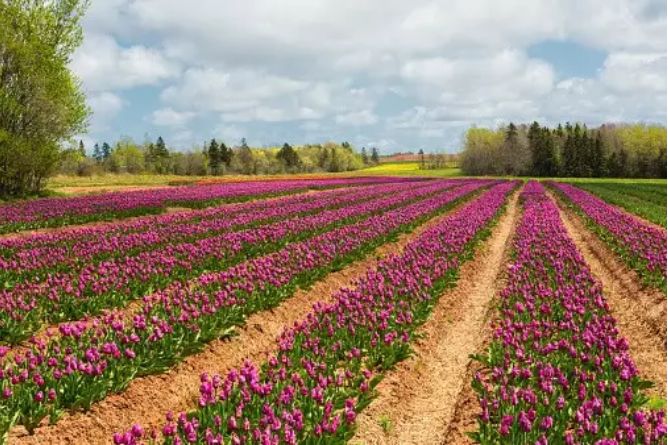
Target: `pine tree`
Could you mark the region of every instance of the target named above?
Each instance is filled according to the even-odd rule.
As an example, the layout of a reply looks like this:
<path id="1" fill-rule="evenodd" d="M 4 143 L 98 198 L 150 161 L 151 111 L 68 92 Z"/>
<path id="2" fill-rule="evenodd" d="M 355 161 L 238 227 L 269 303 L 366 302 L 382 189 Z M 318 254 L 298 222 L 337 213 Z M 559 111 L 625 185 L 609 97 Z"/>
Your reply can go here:
<path id="1" fill-rule="evenodd" d="M 628 163 L 628 154 L 625 149 L 622 148 L 619 153 L 619 168 L 618 173 L 619 173 L 617 177 L 631 177 L 631 172 Z"/>
<path id="2" fill-rule="evenodd" d="M 656 178 L 666 178 L 667 174 L 666 155 L 666 150 L 659 150 L 658 155 L 654 162 L 654 169 L 653 176 Z"/>
<path id="3" fill-rule="evenodd" d="M 528 135 L 529 143 L 532 159 L 532 175 L 539 176 L 543 176 L 542 168 L 543 156 L 542 150 L 543 140 L 543 134 L 540 126 L 538 122 L 534 121 L 529 128 Z"/>
<path id="4" fill-rule="evenodd" d="M 605 170 L 606 176 L 613 177 L 620 177 L 620 166 L 618 153 L 615 151 L 613 151 L 606 160 L 605 165 Z"/>
<path id="5" fill-rule="evenodd" d="M 575 143 L 576 137 L 572 128 L 567 124 L 566 135 L 566 139 L 564 143 L 562 157 L 562 169 L 561 176 L 567 177 L 571 177 L 575 176 L 576 162 Z"/>
<path id="6" fill-rule="evenodd" d="M 601 133 L 597 132 L 596 138 L 594 144 L 592 156 L 592 173 L 594 177 L 600 177 L 604 176 L 605 167 L 604 162 L 603 142 Z"/>
<path id="7" fill-rule="evenodd" d="M 101 163 L 103 159 L 103 154 L 98 143 L 95 143 L 94 146 L 93 153 L 93 157 L 97 163 Z"/>
<path id="8" fill-rule="evenodd" d="M 368 165 L 369 163 L 369 158 L 365 147 L 362 147 L 361 152 L 362 161 L 364 165 Z"/>
<path id="9" fill-rule="evenodd" d="M 218 175 L 220 171 L 221 154 L 219 149 L 219 145 L 214 137 L 210 142 L 208 149 L 207 154 L 210 170 L 212 175 Z"/>
<path id="10" fill-rule="evenodd" d="M 557 150 L 555 142 L 550 133 L 549 129 L 546 126 L 543 130 L 543 151 L 544 153 L 543 172 L 546 177 L 557 176 L 558 172 L 558 167 Z"/>
<path id="11" fill-rule="evenodd" d="M 111 155 L 112 150 L 110 146 L 107 142 L 104 142 L 102 146 L 102 159 L 105 160 L 109 159 Z"/>
<path id="12" fill-rule="evenodd" d="M 219 149 L 220 153 L 220 161 L 228 168 L 230 167 L 233 156 L 233 152 L 231 148 L 229 148 L 224 144 L 226 143 L 221 142 L 220 145 Z"/>
<path id="13" fill-rule="evenodd" d="M 372 163 L 377 164 L 379 163 L 379 155 L 378 151 L 376 147 L 372 147 L 372 151 L 371 158 Z"/>
<path id="14" fill-rule="evenodd" d="M 418 153 L 419 154 L 420 162 L 420 168 L 423 169 L 425 168 L 425 160 L 424 153 L 423 149 L 420 149 Z"/>
<path id="15" fill-rule="evenodd" d="M 295 168 L 300 164 L 300 160 L 299 156 L 295 150 L 288 144 L 284 142 L 284 144 L 277 154 L 276 157 L 289 169 Z"/>
<path id="16" fill-rule="evenodd" d="M 532 133 L 530 128 L 530 142 L 532 145 L 532 159 L 533 163 L 532 170 L 532 174 L 536 176 L 545 177 L 555 176 L 557 173 L 557 165 L 555 149 L 555 142 L 549 129 L 547 127 L 543 128 L 534 129 Z"/>
<path id="17" fill-rule="evenodd" d="M 158 158 L 166 158 L 170 155 L 169 154 L 168 150 L 162 137 L 160 135 L 157 139 L 155 146 L 155 151 L 157 159 Z"/>
<path id="18" fill-rule="evenodd" d="M 82 140 L 80 140 L 79 143 L 79 149 L 78 149 L 80 154 L 84 157 L 86 157 L 86 152 L 84 144 Z"/>

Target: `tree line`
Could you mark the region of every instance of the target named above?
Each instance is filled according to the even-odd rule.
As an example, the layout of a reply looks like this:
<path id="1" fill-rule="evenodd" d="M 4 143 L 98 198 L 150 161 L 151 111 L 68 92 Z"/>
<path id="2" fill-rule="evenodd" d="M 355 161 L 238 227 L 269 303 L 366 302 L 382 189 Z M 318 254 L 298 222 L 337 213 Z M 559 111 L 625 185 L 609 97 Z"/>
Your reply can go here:
<path id="1" fill-rule="evenodd" d="M 471 127 L 466 133 L 464 147 L 461 157 L 461 167 L 464 173 L 470 175 L 511 175 L 545 177 L 613 177 L 666 178 L 666 130 L 665 126 L 638 124 L 606 124 L 591 129 L 580 123 L 568 123 L 551 128 L 534 123 L 517 125 L 512 123 L 497 129 Z"/>
<path id="2" fill-rule="evenodd" d="M 86 176 L 103 173 L 123 173 L 138 174 L 143 173 L 189 175 L 219 175 L 236 174 L 251 175 L 354 171 L 379 162 L 379 154 L 377 149 L 372 147 L 370 156 L 364 146 L 359 153 L 349 142 L 336 143 L 312 144 L 295 146 L 285 143 L 280 147 L 256 148 L 250 147 L 244 138 L 237 146 L 230 146 L 214 138 L 201 146 L 185 152 L 170 149 L 161 136 L 155 142 L 147 141 L 142 144 L 137 144 L 130 138 L 124 137 L 112 146 L 108 142 L 96 143 L 91 149 L 87 149 L 82 141 L 76 145 L 62 151 L 59 163 L 58 173 L 70 175 Z"/>

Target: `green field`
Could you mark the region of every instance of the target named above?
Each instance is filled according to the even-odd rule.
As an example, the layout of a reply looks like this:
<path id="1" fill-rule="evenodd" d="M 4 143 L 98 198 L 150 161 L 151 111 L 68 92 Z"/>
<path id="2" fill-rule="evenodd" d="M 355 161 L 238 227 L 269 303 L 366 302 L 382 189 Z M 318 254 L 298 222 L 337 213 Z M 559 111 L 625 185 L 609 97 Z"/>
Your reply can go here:
<path id="1" fill-rule="evenodd" d="M 608 202 L 621 207 L 639 216 L 662 226 L 666 228 L 666 183 L 657 182 L 635 181 L 606 180 L 593 182 L 577 181 L 575 185 L 596 195 Z"/>

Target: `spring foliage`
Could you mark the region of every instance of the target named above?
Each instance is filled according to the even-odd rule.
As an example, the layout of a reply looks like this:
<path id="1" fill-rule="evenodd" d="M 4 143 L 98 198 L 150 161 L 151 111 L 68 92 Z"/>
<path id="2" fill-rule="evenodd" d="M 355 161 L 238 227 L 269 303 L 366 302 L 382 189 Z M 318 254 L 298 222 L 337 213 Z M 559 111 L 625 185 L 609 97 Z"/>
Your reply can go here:
<path id="1" fill-rule="evenodd" d="M 466 175 L 521 175 L 543 177 L 652 177 L 657 178 L 666 177 L 666 127 L 640 124 L 603 125 L 592 130 L 581 124 L 560 124 L 555 128 L 543 127 L 536 122 L 529 125 L 509 125 L 495 130 L 484 128 L 470 128 L 466 135 L 461 167 Z"/>
<path id="2" fill-rule="evenodd" d="M 68 67 L 71 55 L 82 41 L 81 18 L 87 6 L 87 0 L 4 0 L 0 5 L 0 196 L 15 196 L 39 191 L 59 160 L 60 143 L 85 129 L 86 120 L 89 112 L 79 83 Z"/>

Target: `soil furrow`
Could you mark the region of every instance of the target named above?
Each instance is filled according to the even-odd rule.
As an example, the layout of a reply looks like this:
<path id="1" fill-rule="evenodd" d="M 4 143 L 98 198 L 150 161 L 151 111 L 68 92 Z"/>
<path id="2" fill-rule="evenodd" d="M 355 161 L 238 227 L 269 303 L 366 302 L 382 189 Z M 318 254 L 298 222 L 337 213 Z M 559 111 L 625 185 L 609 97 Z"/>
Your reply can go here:
<path id="1" fill-rule="evenodd" d="M 383 379 L 377 387 L 378 397 L 359 415 L 357 432 L 350 444 L 439 444 L 443 442 L 448 425 L 452 419 L 457 398 L 463 387 L 469 386 L 469 381 L 465 379 L 465 374 L 471 360 L 469 355 L 479 350 L 483 340 L 482 333 L 492 300 L 499 287 L 498 277 L 503 271 L 508 248 L 517 218 L 519 193 L 515 192 L 511 198 L 505 212 L 493 230 L 491 236 L 479 249 L 474 258 L 463 266 L 456 287 L 445 292 L 440 298 L 427 322 L 418 330 L 422 338 L 417 342 L 414 356 L 401 363 Z"/>
<path id="2" fill-rule="evenodd" d="M 201 353 L 189 357 L 172 369 L 162 374 L 134 379 L 124 392 L 109 396 L 95 405 L 89 412 L 66 414 L 54 425 L 46 425 L 37 429 L 33 435 L 28 435 L 22 427 L 15 428 L 10 435 L 10 444 L 109 444 L 114 432 L 128 430 L 135 421 L 146 427 L 163 425 L 165 413 L 169 410 L 180 411 L 196 407 L 199 394 L 199 377 L 202 372 L 225 374 L 233 368 L 241 365 L 245 359 L 261 361 L 275 348 L 275 339 L 284 328 L 305 317 L 317 301 L 330 301 L 332 293 L 344 286 L 350 286 L 369 269 L 375 267 L 382 256 L 400 252 L 406 244 L 459 208 L 462 202 L 450 211 L 429 220 L 411 233 L 400 235 L 396 241 L 382 245 L 367 257 L 327 276 L 313 285 L 308 291 L 301 290 L 273 310 L 256 313 L 248 317 L 244 326 L 236 330 L 237 335 L 228 339 L 217 340 L 207 345 Z"/>
<path id="3" fill-rule="evenodd" d="M 643 287 L 637 274 L 626 266 L 596 235 L 587 228 L 581 218 L 568 208 L 550 192 L 551 197 L 559 204 L 562 221 L 567 231 L 586 261 L 595 277 L 602 282 L 604 294 L 611 313 L 615 318 L 622 337 L 628 339 L 630 351 L 642 377 L 655 383 L 655 387 L 647 391 L 651 395 L 665 399 L 666 395 L 666 295 L 659 290 Z"/>

